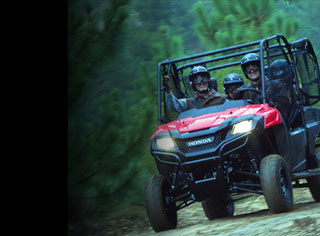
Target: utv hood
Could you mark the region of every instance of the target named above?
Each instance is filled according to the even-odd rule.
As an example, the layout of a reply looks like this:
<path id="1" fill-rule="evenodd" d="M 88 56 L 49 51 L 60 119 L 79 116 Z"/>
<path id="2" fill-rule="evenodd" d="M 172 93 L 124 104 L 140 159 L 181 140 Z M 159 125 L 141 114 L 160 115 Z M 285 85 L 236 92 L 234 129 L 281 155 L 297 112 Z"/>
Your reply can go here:
<path id="1" fill-rule="evenodd" d="M 209 128 L 220 125 L 228 119 L 232 118 L 236 118 L 253 115 L 258 116 L 264 116 L 264 127 L 265 129 L 274 125 L 282 123 L 280 114 L 278 110 L 269 106 L 268 104 L 255 104 L 253 105 L 246 105 L 246 106 L 227 109 L 223 111 L 214 112 L 211 108 L 205 108 L 197 110 L 195 109 L 190 110 L 185 114 L 181 113 L 178 119 L 169 123 L 158 126 L 155 133 L 153 134 L 151 138 L 160 133 L 169 132 L 172 130 L 176 130 L 180 133 L 191 132 L 195 131 Z M 219 109 L 218 107 L 213 109 Z"/>

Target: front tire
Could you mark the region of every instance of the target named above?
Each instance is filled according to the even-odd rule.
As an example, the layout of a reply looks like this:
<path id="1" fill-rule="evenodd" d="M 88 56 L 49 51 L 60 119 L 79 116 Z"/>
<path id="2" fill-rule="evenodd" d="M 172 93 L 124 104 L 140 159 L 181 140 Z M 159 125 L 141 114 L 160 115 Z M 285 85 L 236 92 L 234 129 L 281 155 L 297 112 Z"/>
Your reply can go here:
<path id="1" fill-rule="evenodd" d="M 312 195 L 312 196 L 316 202 L 320 202 L 320 176 L 313 176 L 305 179 L 307 179 L 308 186 L 310 191 Z M 320 168 L 320 147 L 317 147 L 314 152 L 314 153 L 316 159 L 315 163 L 318 165 L 314 168 Z"/>
<path id="2" fill-rule="evenodd" d="M 227 201 L 223 199 L 211 198 L 202 202 L 202 206 L 204 210 L 205 214 L 209 220 L 217 219 L 220 218 L 224 217 L 233 216 L 234 212 L 234 201 Z"/>
<path id="3" fill-rule="evenodd" d="M 291 178 L 288 166 L 285 160 L 282 156 L 275 154 L 269 155 L 262 159 L 260 167 L 260 177 L 261 185 L 267 205 L 272 213 L 277 213 L 286 212 L 291 210 L 293 206 L 293 192 Z"/>
<path id="4" fill-rule="evenodd" d="M 177 222 L 177 214 L 175 202 L 172 202 L 169 193 L 168 193 L 170 189 L 170 185 L 161 174 L 156 176 L 153 176 L 146 182 L 145 187 L 145 205 L 148 217 L 151 225 L 155 232 L 158 232 L 176 228 Z"/>

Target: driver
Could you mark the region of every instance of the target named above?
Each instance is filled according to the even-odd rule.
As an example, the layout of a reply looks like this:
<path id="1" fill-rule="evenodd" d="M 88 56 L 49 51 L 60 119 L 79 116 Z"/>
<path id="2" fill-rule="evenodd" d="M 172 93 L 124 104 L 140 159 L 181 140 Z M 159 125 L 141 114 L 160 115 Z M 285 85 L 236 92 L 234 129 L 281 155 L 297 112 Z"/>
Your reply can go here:
<path id="1" fill-rule="evenodd" d="M 242 88 L 253 88 L 261 92 L 262 86 L 261 72 L 260 61 L 260 57 L 255 53 L 248 53 L 242 58 L 241 63 L 241 67 L 244 74 L 246 78 L 250 80 L 247 84 L 239 88 L 236 93 L 236 97 L 242 93 L 242 99 L 249 99 L 253 101 L 253 103 L 260 103 L 260 94 L 253 91 L 241 91 Z M 278 80 L 271 80 L 265 76 L 266 91 L 266 95 L 269 105 L 278 109 L 286 121 L 286 123 L 290 112 L 290 101 L 286 89 L 285 85 Z"/>
<path id="2" fill-rule="evenodd" d="M 261 91 L 262 85 L 261 75 L 260 64 L 260 56 L 255 53 L 248 53 L 242 58 L 241 63 L 241 67 L 243 72 L 246 77 L 246 78 L 250 80 L 246 85 L 242 86 L 242 88 L 252 88 Z M 243 99 L 247 100 L 248 99 L 252 100 L 254 104 L 255 103 L 259 103 L 259 98 L 260 98 L 259 94 L 253 91 L 244 91 L 243 94 Z M 267 81 L 269 79 L 265 77 Z"/>
<path id="3" fill-rule="evenodd" d="M 191 87 L 195 92 L 194 96 L 190 98 L 186 98 L 178 99 L 173 95 L 172 90 L 172 79 L 171 75 L 166 75 L 164 78 L 164 84 L 166 85 L 165 94 L 165 100 L 168 108 L 176 112 L 180 113 L 189 109 L 195 108 L 199 109 L 205 107 L 223 104 L 227 100 L 227 96 L 223 94 L 219 94 L 218 92 L 213 89 L 213 85 L 211 84 L 210 75 L 209 71 L 205 67 L 201 66 L 195 66 L 191 71 L 189 75 L 189 79 L 191 83 Z"/>

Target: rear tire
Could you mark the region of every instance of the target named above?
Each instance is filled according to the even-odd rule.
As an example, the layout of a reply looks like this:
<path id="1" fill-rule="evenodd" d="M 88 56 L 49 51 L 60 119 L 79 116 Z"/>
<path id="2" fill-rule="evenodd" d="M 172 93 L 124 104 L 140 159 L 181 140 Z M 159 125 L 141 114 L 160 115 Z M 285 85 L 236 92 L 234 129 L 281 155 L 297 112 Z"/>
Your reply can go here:
<path id="1" fill-rule="evenodd" d="M 288 166 L 285 160 L 282 156 L 275 154 L 269 155 L 262 159 L 260 167 L 260 177 L 261 185 L 267 205 L 272 213 L 277 213 L 286 212 L 291 210 L 293 206 L 293 192 L 291 178 Z"/>
<path id="2" fill-rule="evenodd" d="M 312 196 L 316 202 L 320 202 L 320 176 L 313 176 L 305 179 L 307 179 L 308 186 L 310 191 L 312 195 Z M 320 168 L 320 147 L 317 147 L 314 152 L 314 155 L 316 155 L 316 159 L 317 167 L 315 168 Z"/>
<path id="3" fill-rule="evenodd" d="M 234 201 L 227 201 L 223 199 L 210 198 L 212 199 L 208 199 L 202 202 L 202 206 L 204 210 L 205 214 L 209 220 L 211 220 L 224 217 L 233 216 L 234 212 Z"/>
<path id="4" fill-rule="evenodd" d="M 164 177 L 160 175 L 156 176 L 152 176 L 146 183 L 145 186 L 145 205 L 147 214 L 151 225 L 155 232 L 158 232 L 176 228 L 177 222 L 177 214 L 175 202 L 172 202 L 168 192 L 170 189 L 170 184 L 166 181 Z"/>

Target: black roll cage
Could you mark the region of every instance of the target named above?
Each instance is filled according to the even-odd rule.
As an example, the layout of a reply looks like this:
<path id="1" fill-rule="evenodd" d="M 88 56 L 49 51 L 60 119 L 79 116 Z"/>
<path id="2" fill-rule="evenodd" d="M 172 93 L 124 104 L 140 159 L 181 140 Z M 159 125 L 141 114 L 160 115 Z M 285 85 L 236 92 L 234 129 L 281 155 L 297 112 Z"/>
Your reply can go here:
<path id="1" fill-rule="evenodd" d="M 161 93 L 164 93 L 164 89 L 161 85 L 161 75 L 172 74 L 173 76 L 173 81 L 179 89 L 179 77 L 178 73 L 184 69 L 204 64 L 223 60 L 244 55 L 248 53 L 253 53 L 260 52 L 260 60 L 262 84 L 262 103 L 266 103 L 265 78 L 265 73 L 264 60 L 267 59 L 269 66 L 269 54 L 267 49 L 277 48 L 280 47 L 284 53 L 278 55 L 284 55 L 289 64 L 288 54 L 292 63 L 295 63 L 294 53 L 302 48 L 306 49 L 310 54 L 315 55 L 311 42 L 306 38 L 305 38 L 289 43 L 287 39 L 281 34 L 278 34 L 264 39 L 216 50 L 215 50 L 174 59 L 169 58 L 159 63 L 157 67 L 157 82 L 158 104 L 158 125 L 164 124 L 164 118 L 162 115 L 162 98 Z M 257 48 L 251 49 L 226 55 L 204 60 L 200 60 L 185 64 L 177 67 L 176 64 L 183 61 L 201 58 L 222 53 L 226 53 L 235 50 L 251 47 L 253 46 L 260 46 Z M 208 72 L 241 64 L 241 60 L 236 62 L 228 63 L 207 68 Z M 297 72 L 296 71 L 295 66 L 293 66 L 294 83 L 298 86 Z M 269 45 L 270 40 L 277 40 L 278 44 Z M 300 99 L 302 95 L 298 90 L 297 95 Z M 314 57 L 315 62 L 318 66 L 316 57 Z M 267 56 L 263 55 L 265 51 L 267 51 Z M 319 68 L 317 67 L 317 72 L 319 76 Z M 181 78 L 184 82 L 185 78 Z M 275 54 L 271 57 L 277 56 Z"/>

